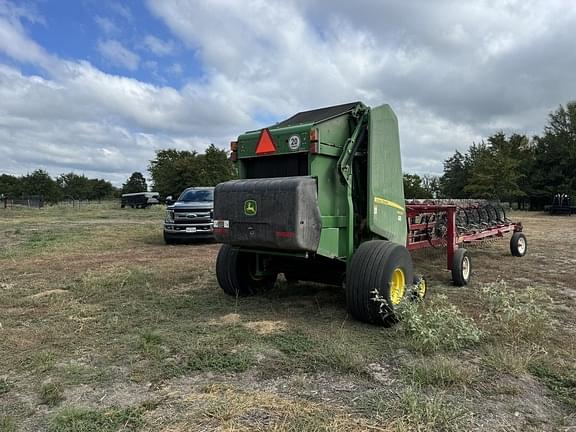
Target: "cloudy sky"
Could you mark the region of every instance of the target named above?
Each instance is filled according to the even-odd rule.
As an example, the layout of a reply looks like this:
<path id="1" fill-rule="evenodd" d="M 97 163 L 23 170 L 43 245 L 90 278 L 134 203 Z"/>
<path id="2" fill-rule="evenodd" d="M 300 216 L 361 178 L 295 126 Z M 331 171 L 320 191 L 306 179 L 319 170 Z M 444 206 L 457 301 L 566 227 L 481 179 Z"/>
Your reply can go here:
<path id="1" fill-rule="evenodd" d="M 477 0 L 405 0 L 146 0 L 107 1 L 97 0 L 0 0 L 0 173 L 20 175 L 41 167 L 53 175 L 71 171 L 110 180 L 118 186 L 134 171 L 144 172 L 156 149 L 171 147 L 201 151 L 211 142 L 225 149 L 231 139 L 244 131 L 269 124 L 302 110 L 359 100 L 373 106 L 389 102 L 400 119 L 404 172 L 441 173 L 443 159 L 498 130 L 531 134 L 540 133 L 550 111 L 576 97 L 576 2 L 572 0 Z"/>

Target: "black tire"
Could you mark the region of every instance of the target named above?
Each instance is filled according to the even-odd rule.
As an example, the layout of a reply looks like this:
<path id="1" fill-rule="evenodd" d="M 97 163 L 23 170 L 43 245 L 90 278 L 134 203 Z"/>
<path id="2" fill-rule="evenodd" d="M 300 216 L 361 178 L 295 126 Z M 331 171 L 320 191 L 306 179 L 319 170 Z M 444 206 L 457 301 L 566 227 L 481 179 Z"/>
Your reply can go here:
<path id="1" fill-rule="evenodd" d="M 125 204 L 121 204 L 121 207 L 122 209 L 125 208 Z"/>
<path id="2" fill-rule="evenodd" d="M 346 277 L 346 298 L 348 310 L 355 319 L 372 324 L 391 324 L 395 322 L 394 307 L 409 295 L 410 287 L 405 286 L 413 282 L 413 266 L 411 256 L 405 247 L 391 242 L 380 240 L 363 242 L 353 256 L 349 265 Z M 393 301 L 392 284 L 393 276 L 397 270 L 401 270 L 405 283 L 401 296 L 395 295 Z M 385 303 L 374 301 L 375 291 L 385 300 Z"/>
<path id="3" fill-rule="evenodd" d="M 164 232 L 163 235 L 164 240 L 165 244 L 170 245 L 174 244 L 178 241 L 177 240 Z"/>
<path id="4" fill-rule="evenodd" d="M 216 274 L 218 283 L 224 292 L 228 295 L 242 297 L 256 295 L 270 290 L 275 284 L 277 277 L 277 273 L 272 273 L 261 276 L 255 276 L 256 259 L 256 255 L 251 253 L 241 252 L 229 245 L 225 244 L 221 246 L 216 263 Z"/>
<path id="5" fill-rule="evenodd" d="M 455 251 L 452 263 L 452 278 L 454 285 L 459 286 L 466 286 L 469 282 L 472 272 L 472 262 L 467 250 L 463 248 L 460 248 Z"/>
<path id="6" fill-rule="evenodd" d="M 510 240 L 510 249 L 512 255 L 518 257 L 522 257 L 526 254 L 527 250 L 527 241 L 526 237 L 523 233 L 519 232 L 515 232 L 512 236 Z"/>

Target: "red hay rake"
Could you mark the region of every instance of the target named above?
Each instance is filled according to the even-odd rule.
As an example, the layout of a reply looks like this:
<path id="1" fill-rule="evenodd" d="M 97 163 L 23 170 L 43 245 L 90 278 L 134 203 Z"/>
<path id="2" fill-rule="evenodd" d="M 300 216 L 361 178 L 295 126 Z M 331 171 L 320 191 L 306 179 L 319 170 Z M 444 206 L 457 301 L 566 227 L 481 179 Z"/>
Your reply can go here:
<path id="1" fill-rule="evenodd" d="M 499 204 L 481 203 L 474 203 L 462 205 L 429 203 L 407 203 L 406 208 L 408 223 L 408 232 L 407 249 L 416 250 L 427 248 L 446 247 L 447 253 L 447 268 L 452 271 L 452 278 L 455 285 L 462 286 L 469 282 L 471 274 L 471 259 L 463 245 L 484 242 L 489 239 L 502 238 L 506 233 L 513 232 L 510 244 L 511 251 L 514 256 L 522 256 L 526 253 L 527 245 L 526 237 L 522 233 L 523 228 L 521 222 L 513 222 L 507 218 L 504 210 Z"/>

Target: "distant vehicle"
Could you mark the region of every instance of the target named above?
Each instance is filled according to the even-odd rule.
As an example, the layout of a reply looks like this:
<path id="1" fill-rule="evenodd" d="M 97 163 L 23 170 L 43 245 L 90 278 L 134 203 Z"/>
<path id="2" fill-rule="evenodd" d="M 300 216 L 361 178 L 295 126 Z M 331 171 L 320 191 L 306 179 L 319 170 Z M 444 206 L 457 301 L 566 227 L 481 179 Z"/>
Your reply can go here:
<path id="1" fill-rule="evenodd" d="M 552 205 L 548 205 L 544 207 L 544 210 L 552 215 L 557 214 L 568 214 L 566 215 L 576 214 L 576 207 L 571 205 L 571 198 L 568 194 L 562 193 L 564 194 L 557 193 L 554 197 L 552 201 Z"/>
<path id="2" fill-rule="evenodd" d="M 203 239 L 209 239 L 213 238 L 213 211 L 214 187 L 192 187 L 184 190 L 176 202 L 167 207 L 166 215 L 164 225 L 164 239 L 167 245 L 180 240 Z"/>
<path id="3" fill-rule="evenodd" d="M 138 193 L 134 193 L 122 194 L 121 199 L 121 208 L 128 206 L 132 208 L 146 208 L 156 204 L 160 204 L 160 197 L 159 193 L 155 192 L 140 192 Z"/>

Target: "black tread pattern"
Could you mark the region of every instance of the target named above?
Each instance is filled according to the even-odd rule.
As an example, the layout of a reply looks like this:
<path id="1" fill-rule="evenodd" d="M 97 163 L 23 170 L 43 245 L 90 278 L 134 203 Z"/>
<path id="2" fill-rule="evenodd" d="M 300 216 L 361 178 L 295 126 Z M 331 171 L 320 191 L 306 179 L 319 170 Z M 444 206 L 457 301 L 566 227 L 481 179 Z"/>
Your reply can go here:
<path id="1" fill-rule="evenodd" d="M 218 283 L 225 293 L 229 295 L 236 296 L 240 294 L 237 286 L 232 282 L 235 280 L 236 266 L 238 252 L 229 245 L 223 244 L 219 251 L 216 262 L 216 274 Z"/>
<path id="2" fill-rule="evenodd" d="M 409 253 L 404 247 L 391 242 L 380 240 L 366 241 L 360 246 L 352 258 L 347 273 L 346 294 L 348 311 L 358 320 L 374 324 L 383 324 L 387 322 L 386 314 L 382 315 L 380 311 L 380 305 L 373 300 L 374 296 L 373 290 L 377 289 L 381 296 L 385 298 L 390 306 L 390 288 L 389 283 L 393 270 L 398 267 L 403 267 L 407 281 L 412 281 L 413 277 L 412 261 Z M 392 315 L 391 305 L 388 312 Z"/>
<path id="3" fill-rule="evenodd" d="M 525 255 L 527 251 L 527 247 L 528 245 L 526 237 L 522 232 L 514 232 L 510 240 L 510 246 L 511 254 L 516 257 L 521 257 Z M 523 238 L 525 243 L 525 248 L 524 253 L 520 253 L 518 246 L 518 242 L 520 238 Z"/>
<path id="4" fill-rule="evenodd" d="M 455 286 L 463 286 L 467 285 L 471 276 L 472 272 L 472 261 L 469 256 L 465 248 L 460 248 L 455 251 L 452 264 L 452 279 Z M 470 271 L 468 280 L 465 279 L 463 275 L 463 263 L 465 257 L 468 257 L 470 267 Z"/>
<path id="5" fill-rule="evenodd" d="M 241 252 L 224 243 L 221 247 L 216 260 L 216 274 L 218 283 L 224 292 L 228 295 L 242 297 L 255 295 L 267 291 L 273 287 L 277 278 L 277 274 L 273 274 L 258 280 L 252 278 L 250 274 L 250 264 L 251 254 Z"/>

